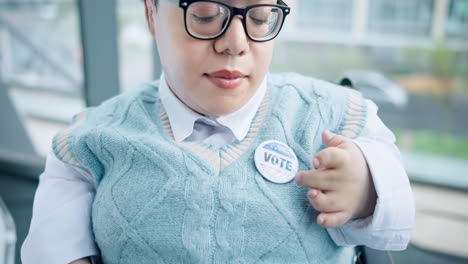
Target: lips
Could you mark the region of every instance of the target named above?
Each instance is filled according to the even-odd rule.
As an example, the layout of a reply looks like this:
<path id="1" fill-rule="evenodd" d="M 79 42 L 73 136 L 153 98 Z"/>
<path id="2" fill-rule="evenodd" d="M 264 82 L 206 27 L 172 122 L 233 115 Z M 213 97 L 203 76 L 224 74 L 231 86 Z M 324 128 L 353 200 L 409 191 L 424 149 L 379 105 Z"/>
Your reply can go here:
<path id="1" fill-rule="evenodd" d="M 218 87 L 224 89 L 232 89 L 236 88 L 241 85 L 244 80 L 244 79 L 248 77 L 247 75 L 239 71 L 220 70 L 222 71 L 211 72 L 213 73 L 211 73 L 205 74 L 208 80 Z"/>

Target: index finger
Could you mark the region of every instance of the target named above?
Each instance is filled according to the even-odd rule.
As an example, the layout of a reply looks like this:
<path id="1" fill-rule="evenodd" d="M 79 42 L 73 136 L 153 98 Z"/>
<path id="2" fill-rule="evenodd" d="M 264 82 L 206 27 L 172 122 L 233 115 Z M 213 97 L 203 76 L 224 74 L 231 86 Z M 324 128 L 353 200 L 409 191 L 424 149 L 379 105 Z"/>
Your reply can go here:
<path id="1" fill-rule="evenodd" d="M 339 183 L 339 177 L 334 170 L 325 170 L 319 169 L 321 170 L 315 170 L 303 171 L 299 172 L 296 176 L 296 183 L 309 188 L 312 188 L 324 191 L 336 190 L 337 186 Z"/>
<path id="2" fill-rule="evenodd" d="M 344 151 L 345 150 L 340 149 L 336 147 L 329 147 L 322 150 L 317 154 L 316 154 L 314 158 L 313 165 L 318 169 L 332 169 L 340 167 L 342 164 L 346 162 L 347 157 Z"/>

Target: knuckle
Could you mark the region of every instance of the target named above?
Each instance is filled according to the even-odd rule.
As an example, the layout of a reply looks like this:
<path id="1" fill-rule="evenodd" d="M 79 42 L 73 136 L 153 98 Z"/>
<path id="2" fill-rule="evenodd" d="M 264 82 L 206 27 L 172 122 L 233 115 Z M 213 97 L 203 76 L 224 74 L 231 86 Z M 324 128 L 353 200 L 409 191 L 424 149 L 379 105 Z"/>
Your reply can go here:
<path id="1" fill-rule="evenodd" d="M 302 177 L 301 181 L 301 185 L 308 187 L 313 187 L 313 186 L 316 181 L 316 173 L 314 171 L 310 171 L 308 172 L 303 174 Z"/>
<path id="2" fill-rule="evenodd" d="M 325 208 L 323 204 L 320 200 L 316 199 L 311 199 L 309 196 L 309 201 L 314 208 L 318 211 L 320 212 L 324 212 L 325 210 Z"/>
<path id="3" fill-rule="evenodd" d="M 342 167 L 343 165 L 347 166 L 346 165 L 350 164 L 350 158 L 348 154 L 345 150 L 335 147 L 331 147 L 325 150 L 327 150 L 328 151 L 324 152 L 323 159 L 325 159 L 327 163 L 331 165 L 332 166 L 338 166 Z"/>
<path id="4" fill-rule="evenodd" d="M 334 185 L 340 184 L 343 180 L 343 175 L 347 175 L 339 172 L 339 171 L 334 170 L 329 172 L 330 176 L 329 177 L 330 181 L 333 182 Z"/>
<path id="5" fill-rule="evenodd" d="M 325 149 L 324 154 L 325 158 L 329 159 L 328 160 L 335 156 L 338 149 L 339 148 L 333 147 L 327 147 L 329 148 Z"/>
<path id="6" fill-rule="evenodd" d="M 312 188 L 316 188 L 320 189 L 323 188 L 325 179 L 323 173 L 323 171 L 317 170 L 311 172 L 307 180 L 307 184 L 306 187 Z"/>
<path id="7" fill-rule="evenodd" d="M 326 183 L 326 175 L 324 171 L 318 170 L 312 175 L 314 175 L 313 177 L 315 182 L 318 186 L 323 187 L 323 184 Z"/>
<path id="8" fill-rule="evenodd" d="M 316 157 L 320 160 L 321 163 L 327 162 L 328 158 L 329 160 L 331 149 L 334 147 L 330 147 L 326 148 L 322 150 L 318 153 Z"/>

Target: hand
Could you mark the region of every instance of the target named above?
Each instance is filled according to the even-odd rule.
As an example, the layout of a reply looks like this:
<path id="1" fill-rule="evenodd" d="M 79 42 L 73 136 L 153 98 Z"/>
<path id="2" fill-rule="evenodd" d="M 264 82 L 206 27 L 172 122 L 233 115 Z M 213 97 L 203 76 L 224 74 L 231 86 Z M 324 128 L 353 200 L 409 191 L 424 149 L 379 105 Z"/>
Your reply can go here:
<path id="1" fill-rule="evenodd" d="M 298 173 L 296 177 L 296 182 L 306 187 L 312 188 L 307 192 L 307 197 L 314 208 L 320 212 L 317 218 L 317 223 L 324 228 L 331 228 L 340 226 L 350 220 L 370 216 L 374 210 L 377 197 L 371 176 L 365 159 L 359 148 L 349 139 L 343 136 L 334 134 L 325 130 L 322 134 L 322 140 L 326 148 L 319 152 L 313 159 L 313 164 L 316 170 L 303 171 Z"/>
<path id="2" fill-rule="evenodd" d="M 71 264 L 89 264 L 91 263 L 89 259 L 87 258 L 84 258 L 77 260 L 70 263 Z"/>

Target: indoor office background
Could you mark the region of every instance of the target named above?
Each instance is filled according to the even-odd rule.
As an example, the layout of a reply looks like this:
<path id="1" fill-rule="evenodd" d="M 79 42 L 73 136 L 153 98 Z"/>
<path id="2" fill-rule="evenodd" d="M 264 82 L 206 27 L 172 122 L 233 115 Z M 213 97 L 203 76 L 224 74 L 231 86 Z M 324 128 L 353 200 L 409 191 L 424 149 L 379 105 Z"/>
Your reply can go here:
<path id="1" fill-rule="evenodd" d="M 415 228 L 410 245 L 406 251 L 389 253 L 395 263 L 468 263 L 468 0 L 284 0 L 293 8 L 277 41 L 271 72 L 294 71 L 336 82 L 343 77 L 349 77 L 363 94 L 377 103 L 380 116 L 395 134 L 412 184 L 417 208 Z M 143 5 L 141 0 L 0 0 L 0 264 L 20 263 L 18 251 L 28 231 L 34 192 L 54 135 L 69 124 L 73 115 L 87 106 L 96 105 L 106 98 L 158 77 L 161 71 L 154 43 L 147 31 Z"/>

